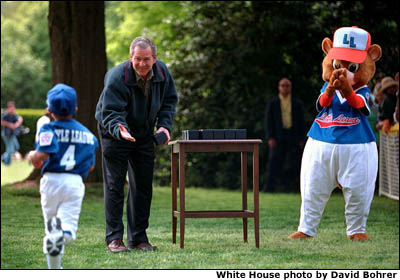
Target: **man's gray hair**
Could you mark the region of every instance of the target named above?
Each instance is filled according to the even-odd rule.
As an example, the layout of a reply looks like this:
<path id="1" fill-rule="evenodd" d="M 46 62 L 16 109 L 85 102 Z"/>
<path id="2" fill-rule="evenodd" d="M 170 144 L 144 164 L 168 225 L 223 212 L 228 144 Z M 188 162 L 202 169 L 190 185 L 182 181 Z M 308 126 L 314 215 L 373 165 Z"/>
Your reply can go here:
<path id="1" fill-rule="evenodd" d="M 133 54 L 133 52 L 136 46 L 138 46 L 143 49 L 147 48 L 149 46 L 151 47 L 153 56 L 157 56 L 157 48 L 153 41 L 145 37 L 136 37 L 131 43 L 130 47 L 130 51 L 129 53 L 131 57 Z"/>

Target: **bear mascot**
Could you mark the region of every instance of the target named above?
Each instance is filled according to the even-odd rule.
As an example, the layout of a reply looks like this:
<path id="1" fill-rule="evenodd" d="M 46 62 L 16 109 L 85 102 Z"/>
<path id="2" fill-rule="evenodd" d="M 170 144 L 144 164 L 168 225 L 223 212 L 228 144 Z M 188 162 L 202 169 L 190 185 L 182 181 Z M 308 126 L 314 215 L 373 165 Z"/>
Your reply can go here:
<path id="1" fill-rule="evenodd" d="M 326 54 L 322 64 L 322 77 L 325 82 L 316 103 L 318 113 L 308 133 L 308 139 L 303 153 L 300 184 L 302 200 L 298 230 L 290 235 L 288 239 L 302 239 L 314 237 L 326 204 L 333 190 L 339 186 L 343 193 L 345 202 L 346 233 L 348 238 L 355 241 L 371 240 L 366 231 L 366 224 L 374 192 L 378 168 L 378 156 L 376 140 L 368 122 L 370 89 L 366 86 L 375 73 L 375 62 L 379 60 L 382 54 L 381 46 L 375 44 L 371 45 L 371 35 L 365 30 L 354 26 L 338 28 L 334 33 L 333 42 L 327 37 L 322 42 L 322 50 Z"/>

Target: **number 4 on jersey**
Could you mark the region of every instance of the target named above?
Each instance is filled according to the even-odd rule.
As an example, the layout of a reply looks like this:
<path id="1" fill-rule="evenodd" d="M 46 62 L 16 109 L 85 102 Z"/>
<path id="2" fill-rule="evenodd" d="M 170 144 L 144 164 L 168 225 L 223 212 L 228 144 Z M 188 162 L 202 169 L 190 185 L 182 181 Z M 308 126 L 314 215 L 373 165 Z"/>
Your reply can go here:
<path id="1" fill-rule="evenodd" d="M 61 159 L 60 164 L 61 166 L 65 166 L 65 170 L 68 171 L 73 169 L 76 163 L 75 160 L 75 145 L 69 145 L 66 151 Z"/>

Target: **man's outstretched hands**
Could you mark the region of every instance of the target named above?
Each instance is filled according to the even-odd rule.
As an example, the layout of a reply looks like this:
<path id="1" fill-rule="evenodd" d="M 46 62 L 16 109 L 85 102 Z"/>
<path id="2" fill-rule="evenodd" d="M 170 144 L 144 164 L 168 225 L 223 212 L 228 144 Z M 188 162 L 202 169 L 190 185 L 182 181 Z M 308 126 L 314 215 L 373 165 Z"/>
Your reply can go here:
<path id="1" fill-rule="evenodd" d="M 161 144 L 167 144 L 170 140 L 170 135 L 169 131 L 165 128 L 164 127 L 160 127 L 157 131 L 156 133 L 164 132 L 167 137 L 167 141 Z"/>
<path id="2" fill-rule="evenodd" d="M 133 137 L 131 135 L 127 129 L 121 124 L 118 124 L 120 131 L 121 137 L 126 140 L 128 141 L 135 142 L 136 142 L 136 139 Z"/>

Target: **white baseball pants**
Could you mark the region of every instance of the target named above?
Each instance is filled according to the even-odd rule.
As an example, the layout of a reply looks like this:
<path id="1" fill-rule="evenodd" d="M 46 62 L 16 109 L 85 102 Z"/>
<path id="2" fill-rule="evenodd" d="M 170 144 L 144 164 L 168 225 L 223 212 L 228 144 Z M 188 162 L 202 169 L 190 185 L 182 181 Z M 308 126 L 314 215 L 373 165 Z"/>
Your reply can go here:
<path id="1" fill-rule="evenodd" d="M 302 201 L 299 226 L 297 230 L 314 237 L 326 204 L 333 190 L 340 184 L 344 195 L 345 203 L 346 232 L 348 236 L 358 233 L 365 233 L 367 220 L 374 193 L 375 184 L 378 168 L 378 156 L 376 143 L 372 142 L 363 144 L 333 144 L 319 141 L 309 138 L 306 144 L 303 155 L 301 169 L 301 193 Z"/>
<path id="2" fill-rule="evenodd" d="M 80 175 L 68 173 L 54 173 L 46 172 L 43 176 L 40 182 L 41 203 L 45 226 L 46 235 L 48 234 L 47 227 L 47 222 L 51 217 L 56 216 L 60 218 L 63 231 L 70 231 L 72 236 L 72 240 L 76 240 L 76 234 L 78 227 L 78 222 L 85 190 L 83 181 Z"/>

